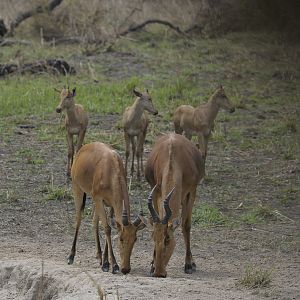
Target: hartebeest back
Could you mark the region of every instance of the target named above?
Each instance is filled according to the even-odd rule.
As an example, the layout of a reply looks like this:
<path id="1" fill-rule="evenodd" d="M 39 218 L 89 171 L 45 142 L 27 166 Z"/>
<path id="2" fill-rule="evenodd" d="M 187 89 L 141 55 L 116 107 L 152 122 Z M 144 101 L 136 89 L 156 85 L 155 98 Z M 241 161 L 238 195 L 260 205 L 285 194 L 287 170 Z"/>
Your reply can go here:
<path id="1" fill-rule="evenodd" d="M 60 102 L 56 109 L 56 113 L 61 113 L 64 109 L 66 112 L 65 120 L 65 124 L 67 135 L 68 154 L 67 171 L 67 175 L 69 176 L 71 172 L 71 168 L 73 163 L 74 151 L 74 147 L 73 136 L 76 135 L 78 136 L 76 145 L 76 149 L 75 154 L 81 147 L 83 142 L 87 127 L 88 123 L 88 117 L 81 104 L 75 104 L 74 98 L 76 94 L 76 90 L 75 88 L 70 92 L 69 87 L 66 89 L 64 88 L 60 91 L 56 89 L 55 90 L 60 93 Z"/>
<path id="2" fill-rule="evenodd" d="M 183 136 L 174 133 L 160 137 L 156 142 L 148 158 L 145 169 L 145 176 L 151 187 L 155 187 L 148 200 L 148 207 L 152 217 L 153 223 L 153 237 L 155 245 L 151 271 L 152 275 L 158 277 L 166 277 L 167 273 L 166 268 L 175 246 L 174 230 L 178 226 L 180 218 L 186 247 L 185 268 L 185 273 L 192 273 L 196 266 L 193 260 L 190 248 L 190 236 L 192 209 L 195 199 L 197 185 L 204 176 L 205 170 L 205 165 L 204 160 L 200 152 L 194 144 Z"/>
<path id="3" fill-rule="evenodd" d="M 198 135 L 198 143 L 200 148 L 203 152 L 205 157 L 207 156 L 207 149 L 208 139 L 210 135 L 213 128 L 214 122 L 220 108 L 223 108 L 231 113 L 235 111 L 235 109 L 228 99 L 222 86 L 220 86 L 213 94 L 210 98 L 207 103 L 200 105 L 195 108 L 189 105 L 182 105 L 177 108 L 174 114 L 173 120 L 176 133 L 181 134 L 184 132 L 184 134 L 190 141 L 193 135 Z"/>
<path id="4" fill-rule="evenodd" d="M 125 169 L 127 175 L 127 168 L 128 160 L 130 153 L 130 143 L 132 147 L 132 154 L 131 175 L 133 175 L 134 169 L 134 158 L 136 152 L 137 160 L 137 176 L 140 180 L 140 168 L 143 173 L 143 159 L 144 143 L 146 135 L 149 122 L 149 118 L 145 111 L 148 111 L 154 115 L 158 113 L 154 106 L 150 95 L 149 94 L 148 89 L 145 93 L 141 93 L 134 89 L 134 93 L 137 98 L 132 106 L 127 107 L 123 115 L 123 125 L 125 141 L 126 152 Z M 135 141 L 135 137 L 137 137 L 137 141 Z"/>
<path id="5" fill-rule="evenodd" d="M 130 258 L 133 247 L 137 237 L 137 231 L 145 227 L 145 224 L 141 222 L 141 218 L 137 217 L 132 223 L 130 220 L 130 207 L 126 183 L 125 170 L 120 156 L 106 144 L 96 142 L 84 145 L 76 155 L 72 169 L 72 188 L 74 196 L 76 212 L 76 229 L 73 244 L 70 255 L 67 263 L 72 264 L 74 260 L 76 249 L 76 243 L 81 220 L 81 212 L 84 210 L 86 194 L 91 195 L 95 207 L 93 219 L 95 241 L 96 241 L 97 256 L 102 266 L 102 270 L 107 272 L 109 269 L 108 250 L 111 260 L 113 273 L 117 272 L 119 268 L 114 255 L 112 247 L 111 234 L 111 228 L 108 222 L 105 206 L 110 207 L 114 210 L 119 237 L 119 246 L 121 262 L 121 272 L 125 274 L 130 272 Z M 99 219 L 104 228 L 106 239 L 105 248 L 102 261 L 102 254 L 99 237 Z"/>

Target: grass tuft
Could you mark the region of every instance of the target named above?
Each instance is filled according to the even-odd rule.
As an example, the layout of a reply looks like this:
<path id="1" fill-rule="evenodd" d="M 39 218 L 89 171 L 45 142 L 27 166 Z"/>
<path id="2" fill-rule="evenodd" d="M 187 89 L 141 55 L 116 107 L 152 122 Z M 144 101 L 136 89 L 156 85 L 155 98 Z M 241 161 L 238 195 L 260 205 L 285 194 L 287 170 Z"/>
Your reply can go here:
<path id="1" fill-rule="evenodd" d="M 247 288 L 253 289 L 256 288 L 267 287 L 270 285 L 271 281 L 271 271 L 268 270 L 256 269 L 253 267 L 248 266 L 246 268 L 244 276 L 240 279 L 238 283 L 243 286 Z"/>
<path id="2" fill-rule="evenodd" d="M 228 222 L 228 220 L 222 213 L 218 208 L 210 206 L 206 204 L 194 208 L 192 218 L 194 224 L 200 224 L 206 226 L 223 225 Z"/>

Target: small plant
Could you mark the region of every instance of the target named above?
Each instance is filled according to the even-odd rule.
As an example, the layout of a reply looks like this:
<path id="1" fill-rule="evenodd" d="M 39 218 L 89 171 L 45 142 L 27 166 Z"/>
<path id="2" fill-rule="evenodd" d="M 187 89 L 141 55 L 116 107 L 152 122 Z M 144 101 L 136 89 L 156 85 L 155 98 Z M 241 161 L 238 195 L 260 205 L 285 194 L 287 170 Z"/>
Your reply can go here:
<path id="1" fill-rule="evenodd" d="M 210 206 L 206 204 L 202 205 L 198 206 L 200 207 L 195 207 L 193 211 L 193 215 L 192 219 L 194 224 L 209 225 L 207 226 L 218 225 L 223 225 L 228 221 L 227 219 L 218 208 Z"/>
<path id="2" fill-rule="evenodd" d="M 252 289 L 256 288 L 267 287 L 270 285 L 271 279 L 271 271 L 268 270 L 256 269 L 253 267 L 248 266 L 246 268 L 244 276 L 239 280 L 239 284 L 247 288 L 251 288 Z"/>
<path id="3" fill-rule="evenodd" d="M 252 224 L 264 221 L 270 221 L 270 220 L 274 221 L 278 219 L 277 215 L 275 210 L 274 210 L 270 207 L 266 205 L 259 204 L 258 206 L 253 208 L 251 211 L 246 214 L 242 216 L 242 221 L 243 221 L 248 224 Z"/>

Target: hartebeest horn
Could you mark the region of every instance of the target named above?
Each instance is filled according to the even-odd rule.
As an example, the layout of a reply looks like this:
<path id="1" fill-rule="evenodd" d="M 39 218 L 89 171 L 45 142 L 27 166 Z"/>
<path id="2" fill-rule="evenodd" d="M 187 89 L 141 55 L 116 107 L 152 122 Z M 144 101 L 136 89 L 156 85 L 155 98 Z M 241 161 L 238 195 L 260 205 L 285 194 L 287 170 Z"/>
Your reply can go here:
<path id="1" fill-rule="evenodd" d="M 175 186 L 169 193 L 166 197 L 164 201 L 164 208 L 166 213 L 162 221 L 162 224 L 167 224 L 172 214 L 172 212 L 169 206 L 169 202 L 172 195 L 175 189 Z"/>
<path id="2" fill-rule="evenodd" d="M 148 208 L 152 217 L 154 223 L 160 223 L 160 219 L 158 215 L 153 206 L 152 200 L 154 191 L 156 188 L 156 184 L 150 193 L 148 199 Z"/>

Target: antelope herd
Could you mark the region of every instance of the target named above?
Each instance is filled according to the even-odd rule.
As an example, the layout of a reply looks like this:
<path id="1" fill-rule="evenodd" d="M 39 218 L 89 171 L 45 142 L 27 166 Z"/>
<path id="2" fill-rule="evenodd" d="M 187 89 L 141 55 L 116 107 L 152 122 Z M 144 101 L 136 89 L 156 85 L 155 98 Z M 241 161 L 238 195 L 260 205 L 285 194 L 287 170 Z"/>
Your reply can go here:
<path id="1" fill-rule="evenodd" d="M 214 121 L 220 108 L 234 112 L 234 108 L 226 96 L 224 89 L 221 85 L 206 103 L 195 108 L 188 105 L 182 105 L 176 109 L 173 117 L 175 132 L 163 135 L 157 139 L 154 145 L 145 165 L 145 178 L 152 189 L 147 202 L 150 215 L 148 222 L 141 216 L 137 216 L 131 223 L 130 203 L 127 188 L 127 169 L 131 143 L 132 153 L 130 176 L 133 177 L 135 154 L 137 161 L 137 179 L 139 180 L 144 172 L 143 163 L 144 144 L 149 122 L 147 111 L 154 115 L 159 114 L 147 89 L 144 93 L 132 90 L 136 98 L 132 106 L 127 107 L 123 115 L 123 126 L 125 142 L 125 168 L 119 154 L 108 145 L 98 142 L 87 144 L 82 146 L 88 123 L 88 117 L 82 106 L 73 102 L 76 94 L 76 89 L 63 88 L 60 92 L 60 103 L 56 109 L 57 113 L 66 110 L 65 124 L 67 135 L 68 152 L 67 175 L 71 175 L 76 215 L 75 234 L 70 254 L 68 258 L 68 265 L 73 263 L 76 251 L 76 245 L 81 219 L 81 215 L 85 207 L 87 194 L 91 196 L 94 205 L 93 218 L 93 229 L 96 246 L 96 254 L 103 271 L 108 272 L 110 265 L 112 273 L 118 272 L 119 268 L 113 251 L 110 225 L 105 207 L 109 207 L 113 213 L 118 232 L 121 273 L 126 274 L 130 272 L 130 257 L 137 238 L 137 232 L 148 225 L 153 226 L 153 234 L 154 247 L 150 273 L 153 277 L 166 277 L 168 263 L 173 253 L 176 244 L 175 229 L 181 224 L 185 245 L 185 258 L 184 271 L 189 275 L 197 269 L 192 255 L 190 238 L 192 211 L 196 196 L 197 185 L 204 179 L 208 139 L 213 129 Z M 103 256 L 100 244 L 99 233 L 99 222 L 101 222 L 106 238 Z M 73 135 L 77 135 L 76 154 L 73 163 L 74 152 Z M 198 136 L 198 149 L 194 144 L 191 139 L 194 134 Z"/>

